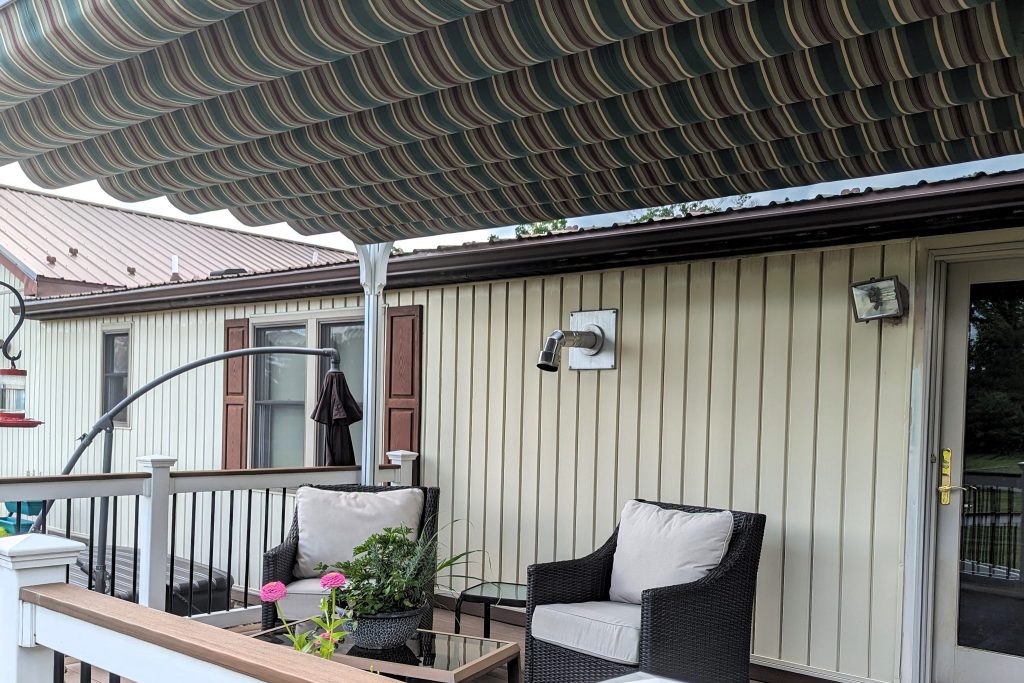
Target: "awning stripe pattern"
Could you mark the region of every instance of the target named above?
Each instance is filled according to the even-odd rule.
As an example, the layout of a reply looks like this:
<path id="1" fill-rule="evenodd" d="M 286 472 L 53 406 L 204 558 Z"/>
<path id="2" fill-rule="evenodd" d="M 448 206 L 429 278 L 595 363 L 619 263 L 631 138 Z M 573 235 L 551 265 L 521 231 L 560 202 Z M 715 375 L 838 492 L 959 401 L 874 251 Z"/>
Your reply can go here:
<path id="1" fill-rule="evenodd" d="M 511 0 L 448 0 L 422 5 L 402 0 L 374 0 L 365 4 L 330 2 L 319 0 L 271 0 L 140 55 L 137 59 L 122 61 L 72 82 L 66 88 L 50 91 L 18 107 L 0 112 L 0 127 L 8 133 L 0 140 L 0 163 L 26 158 L 166 114 L 210 99 L 340 59 L 498 5 Z"/>
<path id="2" fill-rule="evenodd" d="M 344 159 L 169 196 L 173 204 L 191 213 L 262 203 L 266 197 L 298 197 L 425 176 L 441 171 L 469 169 L 460 176 L 476 177 L 476 166 L 505 160 L 530 159 L 557 150 L 605 142 L 630 144 L 652 134 L 657 136 L 657 145 L 676 155 L 677 136 L 686 135 L 686 125 L 704 123 L 731 131 L 742 123 L 731 120 L 737 116 L 748 118 L 755 127 L 788 131 L 792 125 L 802 125 L 801 133 L 819 130 L 831 120 L 835 127 L 1020 92 L 1024 76 L 1024 59 L 1012 58 L 944 71 L 939 61 L 923 64 L 929 71 L 919 78 L 879 84 L 877 79 L 862 81 L 860 90 L 848 85 L 849 78 L 833 78 L 839 87 L 830 87 L 827 78 L 803 79 L 798 82 L 810 86 L 787 90 L 782 79 L 768 78 L 761 67 L 746 67 L 736 80 L 745 82 L 744 97 L 729 97 L 721 72 L 687 84 L 674 84 L 535 117 L 369 153 L 355 159 Z M 863 111 L 863 119 L 848 119 L 844 116 Z M 793 66 L 810 63 L 806 58 L 792 60 Z M 713 111 L 714 117 L 707 122 L 706 112 Z"/>
<path id="3" fill-rule="evenodd" d="M 334 118 L 412 98 L 616 42 L 691 17 L 687 3 L 674 0 L 521 0 L 415 36 L 238 92 L 37 157 L 25 167 L 31 178 L 43 186 L 73 183 L 99 175 L 109 175 L 235 145 Z M 630 13 L 631 5 L 646 10 Z M 719 7 L 731 4 L 729 0 L 719 0 Z"/>
<path id="4" fill-rule="evenodd" d="M 1014 96 L 809 134 L 778 128 L 769 128 L 775 139 L 763 140 L 754 127 L 732 130 L 707 124 L 680 134 L 635 141 L 635 147 L 609 149 L 602 144 L 526 158 L 524 164 L 500 163 L 475 168 L 464 174 L 442 174 L 334 193 L 316 195 L 232 209 L 233 214 L 248 225 L 260 225 L 337 214 L 363 229 L 376 224 L 392 225 L 444 218 L 448 215 L 483 212 L 530 203 L 549 203 L 558 197 L 583 197 L 656 186 L 681 184 L 690 180 L 734 175 L 855 156 L 1024 128 L 1024 96 Z"/>
<path id="5" fill-rule="evenodd" d="M 824 46 L 821 62 L 815 62 L 815 79 L 827 78 L 835 65 L 846 63 L 841 36 L 861 36 L 855 71 L 867 74 L 877 70 L 879 61 L 898 54 L 897 70 L 915 67 L 914 44 L 937 45 L 936 36 L 980 34 L 1007 19 L 1006 13 L 986 7 L 914 23 L 893 31 L 872 32 L 880 26 L 900 25 L 896 16 L 871 12 L 873 21 L 834 23 L 830 17 L 844 15 L 836 8 L 820 28 L 812 20 L 822 6 L 800 0 L 764 0 L 751 4 L 538 65 L 348 117 L 343 117 L 232 147 L 103 179 L 101 183 L 110 194 L 129 202 L 311 164 L 413 141 L 593 102 L 762 61 L 774 55 L 792 54 L 802 46 Z M 889 7 L 884 0 L 857 0 L 862 7 L 867 2 Z M 850 0 L 826 0 L 825 4 L 839 5 Z M 962 53 L 954 48 L 949 58 L 960 59 Z M 29 175 L 43 183 L 30 166 Z M 999 44 L 989 47 L 998 56 Z M 906 13 L 915 18 L 925 11 Z M 776 36 L 772 44 L 762 36 Z"/>
<path id="6" fill-rule="evenodd" d="M 0 14 L 0 108 L 7 108 L 59 87 L 107 66 L 141 54 L 207 26 L 214 25 L 241 10 L 258 4 L 263 0 L 152 0 L 129 2 L 121 0 L 70 0 L 66 2 L 15 2 L 5 6 Z"/>
<path id="7" fill-rule="evenodd" d="M 112 196 L 131 202 L 163 195 L 189 213 L 226 209 L 251 226 L 286 221 L 305 235 L 338 230 L 361 243 L 632 209 L 918 168 L 1024 152 L 1024 3 L 1019 0 L 348 0 L 77 0 L 60 4 L 16 2 L 0 9 L 0 162 L 18 160 L 31 179 L 51 188 L 96 178 Z"/>
<path id="8" fill-rule="evenodd" d="M 701 200 L 710 197 L 722 197 L 880 174 L 891 173 L 1002 156 L 1016 152 L 1024 142 L 1024 132 L 1018 130 L 1011 133 L 921 147 L 807 166 L 783 168 L 754 174 L 694 181 L 686 186 L 661 187 L 586 198 L 471 215 L 454 215 L 444 220 L 377 227 L 369 231 L 353 227 L 341 216 L 290 222 L 298 233 L 309 235 L 328 233 L 343 229 L 358 242 L 375 242 L 486 228 L 495 225 L 514 225 L 546 220 L 551 216 L 584 216 Z"/>

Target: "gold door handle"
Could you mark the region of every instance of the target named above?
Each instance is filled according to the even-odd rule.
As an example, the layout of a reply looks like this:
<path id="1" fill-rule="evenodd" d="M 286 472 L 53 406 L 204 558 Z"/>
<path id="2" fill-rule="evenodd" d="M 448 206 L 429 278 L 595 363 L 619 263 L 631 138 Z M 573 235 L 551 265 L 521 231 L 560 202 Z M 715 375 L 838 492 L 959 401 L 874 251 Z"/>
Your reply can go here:
<path id="1" fill-rule="evenodd" d="M 940 504 L 944 506 L 949 505 L 951 501 L 951 492 L 955 490 L 966 491 L 964 487 L 951 485 L 951 466 L 952 454 L 951 449 L 946 448 L 942 450 L 942 455 L 940 477 L 940 485 L 937 489 L 940 495 Z"/>

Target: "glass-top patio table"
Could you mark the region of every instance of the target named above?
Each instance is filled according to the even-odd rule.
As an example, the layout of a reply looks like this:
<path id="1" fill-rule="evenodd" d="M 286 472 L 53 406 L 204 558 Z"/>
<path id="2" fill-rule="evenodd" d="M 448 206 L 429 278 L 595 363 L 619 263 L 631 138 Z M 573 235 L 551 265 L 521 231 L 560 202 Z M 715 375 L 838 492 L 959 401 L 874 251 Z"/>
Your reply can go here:
<path id="1" fill-rule="evenodd" d="M 452 683 L 475 680 L 500 667 L 506 667 L 509 682 L 518 683 L 520 674 L 520 649 L 518 644 L 478 637 L 420 630 L 402 647 L 390 650 L 370 650 L 354 646 L 350 639 L 340 644 L 332 660 L 360 669 L 403 678 L 407 681 L 426 681 Z M 252 635 L 263 640 L 290 646 L 284 635 L 285 628 L 281 626 Z M 298 630 L 309 628 L 309 623 L 299 623 Z"/>

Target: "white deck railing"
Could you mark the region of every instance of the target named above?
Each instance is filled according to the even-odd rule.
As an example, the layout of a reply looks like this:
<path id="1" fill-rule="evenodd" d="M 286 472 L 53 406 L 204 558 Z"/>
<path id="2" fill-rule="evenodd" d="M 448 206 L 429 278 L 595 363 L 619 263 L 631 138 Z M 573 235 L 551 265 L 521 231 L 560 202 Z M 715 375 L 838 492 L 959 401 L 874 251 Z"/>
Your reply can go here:
<path id="1" fill-rule="evenodd" d="M 210 683 L 320 683 L 331 680 L 340 683 L 370 683 L 379 677 L 339 664 L 172 615 L 60 582 L 69 564 L 73 563 L 84 546 L 77 541 L 39 534 L 0 539 L 0 641 L 0 683 L 16 683 L 61 679 L 61 669 L 55 670 L 55 653 L 62 653 L 137 683 L 177 683 L 185 679 Z"/>
<path id="2" fill-rule="evenodd" d="M 259 585 L 263 550 L 281 541 L 291 523 L 293 497 L 289 490 L 302 484 L 358 484 L 361 471 L 356 467 L 246 470 L 240 471 L 172 471 L 175 459 L 162 456 L 139 457 L 138 473 L 81 475 L 0 479 L 0 501 L 28 501 L 53 500 L 58 502 L 48 517 L 48 534 L 91 541 L 95 534 L 94 510 L 98 499 L 106 496 L 120 501 L 121 517 L 114 511 L 108 536 L 114 549 L 124 541 L 133 557 L 120 559 L 132 565 L 130 582 L 122 573 L 120 581 L 131 585 L 139 604 L 159 610 L 168 609 L 169 559 L 178 563 L 174 573 L 188 573 L 188 614 L 198 602 L 203 607 L 194 618 L 224 627 L 257 621 L 258 601 L 250 599 Z M 202 603 L 202 588 L 194 599 L 190 589 L 214 568 L 234 579 L 223 605 L 217 598 Z M 413 461 L 399 457 L 396 465 L 379 469 L 380 483 L 411 483 Z M 67 583 L 75 570 L 78 577 L 91 576 L 92 562 L 86 568 L 66 570 L 59 580 Z M 82 554 L 87 546 L 78 544 L 79 557 L 97 558 L 98 550 Z M 112 553 L 105 561 L 118 564 Z"/>

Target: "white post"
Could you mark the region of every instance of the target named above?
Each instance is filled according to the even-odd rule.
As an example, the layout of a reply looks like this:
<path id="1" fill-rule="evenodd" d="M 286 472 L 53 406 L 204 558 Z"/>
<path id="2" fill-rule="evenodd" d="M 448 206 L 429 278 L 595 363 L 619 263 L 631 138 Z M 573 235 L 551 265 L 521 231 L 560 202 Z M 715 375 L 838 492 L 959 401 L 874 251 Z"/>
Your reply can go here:
<path id="1" fill-rule="evenodd" d="M 413 483 L 413 471 L 416 461 L 420 457 L 418 453 L 406 450 L 397 450 L 386 452 L 390 463 L 401 466 L 400 475 L 400 483 L 404 486 L 411 486 Z"/>
<path id="2" fill-rule="evenodd" d="M 163 611 L 166 605 L 170 493 L 170 469 L 176 462 L 176 458 L 157 455 L 136 458 L 139 469 L 150 474 L 140 500 L 138 524 L 139 532 L 138 550 L 139 554 L 139 604 Z"/>
<path id="3" fill-rule="evenodd" d="M 35 647 L 34 612 L 29 605 L 21 605 L 20 589 L 25 587 L 65 582 L 66 567 L 71 564 L 85 547 L 82 543 L 59 537 L 40 534 L 26 534 L 0 539 L 0 643 L 0 683 L 17 683 L 52 680 L 54 661 L 51 651 L 42 647 Z"/>
<path id="4" fill-rule="evenodd" d="M 388 261 L 393 243 L 384 242 L 370 245 L 356 245 L 360 266 L 360 277 L 364 292 L 364 376 L 363 399 L 363 423 L 361 477 L 363 485 L 372 485 L 375 481 L 379 462 L 378 452 L 381 441 L 378 424 L 378 389 L 382 380 L 378 362 L 378 333 L 380 324 L 381 296 L 386 285 Z"/>

